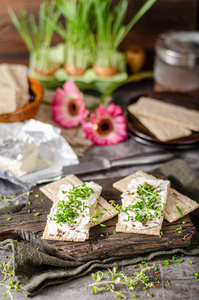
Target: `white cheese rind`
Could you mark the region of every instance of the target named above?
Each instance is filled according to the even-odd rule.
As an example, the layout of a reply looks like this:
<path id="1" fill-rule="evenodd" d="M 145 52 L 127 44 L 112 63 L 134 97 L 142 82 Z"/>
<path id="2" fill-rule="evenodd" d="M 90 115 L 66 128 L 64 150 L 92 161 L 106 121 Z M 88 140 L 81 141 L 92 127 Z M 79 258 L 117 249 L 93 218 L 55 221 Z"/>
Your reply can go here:
<path id="1" fill-rule="evenodd" d="M 129 228 L 136 229 L 140 230 L 154 227 L 160 225 L 162 217 L 164 211 L 167 198 L 169 186 L 170 186 L 170 182 L 166 180 L 147 179 L 142 177 L 136 179 L 132 179 L 130 183 L 126 192 L 121 195 L 122 199 L 122 211 L 119 215 L 118 223 L 122 224 Z M 158 205 L 160 208 L 160 210 L 156 211 L 157 210 L 145 208 L 141 210 L 141 209 L 135 208 L 131 210 L 128 209 L 126 212 L 122 212 L 129 207 L 129 205 L 133 206 L 140 202 L 144 199 L 145 203 L 149 204 L 149 197 L 143 196 L 138 195 L 137 190 L 138 186 L 146 183 L 155 187 L 155 191 L 160 190 L 158 198 Z M 146 222 L 142 222 L 135 219 L 136 215 L 135 210 L 137 209 L 138 214 L 143 215 L 147 214 L 148 215 L 153 215 L 154 217 L 149 217 L 149 220 Z M 155 211 L 158 215 L 155 217 Z"/>
<path id="2" fill-rule="evenodd" d="M 97 203 L 97 199 L 98 199 L 101 192 L 102 188 L 101 186 L 93 182 L 85 182 L 86 186 L 92 189 L 94 193 L 91 193 L 87 199 L 83 200 L 81 197 L 77 199 L 83 202 L 82 210 L 78 210 L 78 217 L 73 220 L 77 223 L 73 224 L 63 223 L 62 222 L 58 223 L 56 221 L 55 214 L 58 210 L 58 205 L 61 201 L 68 202 L 68 192 L 72 191 L 73 187 L 70 183 L 66 185 L 64 183 L 60 188 L 58 194 L 58 200 L 52 207 L 50 213 L 47 218 L 47 228 L 48 228 L 47 232 L 48 236 L 60 237 L 64 240 L 79 241 L 85 241 L 89 236 L 89 231 L 90 225 L 91 215 L 95 208 Z M 78 187 L 82 187 L 82 185 L 78 185 Z M 84 207 L 88 205 L 90 207 Z"/>

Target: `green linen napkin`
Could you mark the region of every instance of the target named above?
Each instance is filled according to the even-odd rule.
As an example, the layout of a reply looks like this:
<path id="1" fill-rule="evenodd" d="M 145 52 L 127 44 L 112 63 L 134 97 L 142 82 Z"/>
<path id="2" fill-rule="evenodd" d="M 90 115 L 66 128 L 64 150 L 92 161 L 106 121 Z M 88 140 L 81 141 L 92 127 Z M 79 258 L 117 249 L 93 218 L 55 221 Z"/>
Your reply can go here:
<path id="1" fill-rule="evenodd" d="M 63 283 L 87 274 L 96 268 L 110 268 L 114 266 L 124 266 L 137 263 L 141 261 L 149 261 L 153 258 L 159 255 L 172 254 L 179 252 L 189 255 L 199 255 L 199 243 L 194 247 L 190 249 L 177 249 L 155 252 L 143 255 L 138 255 L 126 258 L 110 258 L 102 260 L 95 260 L 85 263 L 59 259 L 48 255 L 41 250 L 38 246 L 27 243 L 17 242 L 9 239 L 0 243 L 0 249 L 10 249 L 13 251 L 14 263 L 14 272 L 17 279 L 20 283 L 20 286 L 25 295 L 29 296 L 33 296 L 46 286 L 53 284 Z M 173 187 L 190 197 L 199 203 L 199 178 L 184 160 L 176 160 L 176 161 L 170 162 L 153 171 L 160 172 L 167 176 L 171 182 Z M 194 224 L 199 231 L 199 222 L 197 222 L 197 218 L 198 210 L 190 214 L 194 221 Z"/>

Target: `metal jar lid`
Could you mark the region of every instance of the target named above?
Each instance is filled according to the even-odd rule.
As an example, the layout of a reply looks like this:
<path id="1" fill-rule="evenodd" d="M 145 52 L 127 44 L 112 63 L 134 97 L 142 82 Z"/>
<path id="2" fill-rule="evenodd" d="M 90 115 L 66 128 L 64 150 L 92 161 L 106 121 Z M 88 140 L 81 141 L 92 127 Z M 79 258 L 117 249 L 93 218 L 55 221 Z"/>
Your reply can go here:
<path id="1" fill-rule="evenodd" d="M 193 31 L 187 32 L 189 31 L 176 31 L 174 32 L 167 32 L 160 35 L 156 42 L 155 48 L 156 54 L 161 60 L 170 65 L 183 67 L 194 68 L 199 68 L 199 32 Z"/>

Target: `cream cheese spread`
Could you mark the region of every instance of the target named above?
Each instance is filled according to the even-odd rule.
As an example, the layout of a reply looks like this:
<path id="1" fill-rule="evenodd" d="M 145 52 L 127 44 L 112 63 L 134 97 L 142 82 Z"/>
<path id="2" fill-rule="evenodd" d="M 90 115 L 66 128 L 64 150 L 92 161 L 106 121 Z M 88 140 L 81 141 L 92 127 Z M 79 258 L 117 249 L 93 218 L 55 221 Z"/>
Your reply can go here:
<path id="1" fill-rule="evenodd" d="M 122 201 L 122 209 L 119 215 L 119 222 L 124 225 L 130 228 L 139 229 L 139 230 L 149 228 L 156 226 L 160 224 L 160 219 L 164 216 L 163 212 L 165 207 L 168 193 L 168 190 L 170 186 L 170 182 L 166 180 L 152 179 L 147 179 L 143 177 L 140 177 L 131 181 L 126 192 L 121 195 Z"/>
<path id="2" fill-rule="evenodd" d="M 102 188 L 101 186 L 93 182 L 86 182 L 81 185 L 73 186 L 69 184 L 65 185 L 66 184 L 61 185 L 58 194 L 58 200 L 52 207 L 50 213 L 47 218 L 48 228 L 47 234 L 51 236 L 57 236 L 71 241 L 76 240 L 83 241 L 89 237 L 89 232 L 91 216 L 90 217 L 91 207 L 96 206 L 98 198 L 101 192 Z"/>
<path id="3" fill-rule="evenodd" d="M 0 145 L 0 171 L 9 170 L 15 174 L 15 176 L 20 177 L 29 172 L 33 171 L 37 165 L 39 152 L 37 147 L 30 143 L 26 143 L 19 141 L 16 142 L 11 140 Z"/>

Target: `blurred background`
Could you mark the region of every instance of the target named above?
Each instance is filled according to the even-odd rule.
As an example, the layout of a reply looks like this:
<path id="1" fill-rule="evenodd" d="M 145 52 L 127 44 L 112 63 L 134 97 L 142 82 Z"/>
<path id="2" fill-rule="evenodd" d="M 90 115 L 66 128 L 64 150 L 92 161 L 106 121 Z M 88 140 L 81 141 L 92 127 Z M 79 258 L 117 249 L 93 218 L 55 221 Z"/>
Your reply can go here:
<path id="1" fill-rule="evenodd" d="M 143 69 L 153 69 L 154 49 L 154 44 L 159 34 L 168 30 L 199 30 L 199 0 L 158 0 L 146 15 L 142 18 L 138 22 L 129 33 L 120 46 L 120 50 L 125 51 L 128 45 L 132 45 L 142 46 L 146 53 L 146 60 Z M 6 62 L 9 63 L 22 63 L 28 65 L 29 55 L 25 45 L 13 24 L 7 12 L 5 4 L 5 0 L 0 0 L 0 63 Z M 29 13 L 37 13 L 41 2 L 40 0 L 29 1 L 25 0 L 9 0 L 16 14 L 24 7 Z M 143 0 L 130 0 L 129 5 L 128 12 L 126 16 L 125 22 L 129 22 L 132 17 L 139 9 L 145 1 Z M 55 33 L 53 40 L 54 45 L 63 40 Z M 119 1 L 115 0 L 116 4 Z"/>

